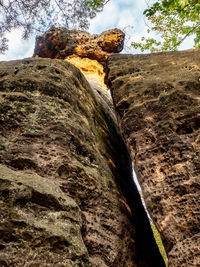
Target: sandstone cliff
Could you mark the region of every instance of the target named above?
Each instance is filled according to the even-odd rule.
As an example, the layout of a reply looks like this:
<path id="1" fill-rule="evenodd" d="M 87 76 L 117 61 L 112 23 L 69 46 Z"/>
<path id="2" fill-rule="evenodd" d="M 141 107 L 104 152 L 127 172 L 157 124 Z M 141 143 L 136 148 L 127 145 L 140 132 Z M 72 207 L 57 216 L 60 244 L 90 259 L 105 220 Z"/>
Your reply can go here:
<path id="1" fill-rule="evenodd" d="M 162 53 L 147 55 L 111 55 L 107 63 L 107 83 L 111 90 L 119 124 L 124 139 L 129 147 L 148 210 L 162 237 L 169 259 L 169 267 L 195 267 L 200 266 L 200 214 L 199 210 L 200 204 L 200 183 L 199 179 L 200 161 L 200 100 L 199 96 L 200 90 L 200 49 L 180 52 Z"/>
<path id="2" fill-rule="evenodd" d="M 45 267 L 50 266 L 62 267 L 81 266 L 109 266 L 145 267 L 165 266 L 154 242 L 148 219 L 135 186 L 132 180 L 131 160 L 120 135 L 110 103 L 109 95 L 97 86 L 93 86 L 93 91 L 81 72 L 71 64 L 63 60 L 51 59 L 26 59 L 18 61 L 4 62 L 0 64 L 0 234 L 0 266 L 8 267 L 35 266 Z"/>

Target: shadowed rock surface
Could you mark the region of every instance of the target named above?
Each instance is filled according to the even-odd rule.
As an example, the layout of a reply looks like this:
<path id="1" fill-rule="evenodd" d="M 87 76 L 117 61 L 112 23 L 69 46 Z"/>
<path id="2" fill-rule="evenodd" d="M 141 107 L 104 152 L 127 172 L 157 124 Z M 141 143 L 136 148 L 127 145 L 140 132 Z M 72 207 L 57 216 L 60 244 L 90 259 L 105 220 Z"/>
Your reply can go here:
<path id="1" fill-rule="evenodd" d="M 135 235 L 126 202 L 115 182 L 115 176 L 111 169 L 111 165 L 115 166 L 116 162 L 110 153 L 117 152 L 109 142 L 109 135 L 107 122 L 102 107 L 96 102 L 89 85 L 79 70 L 69 63 L 60 60 L 40 59 L 29 59 L 21 61 L 14 61 L 0 64 L 0 100 L 1 104 L 0 121 L 1 141 L 0 160 L 3 173 L 0 171 L 3 213 L 1 213 L 1 241 L 0 262 L 6 266 L 32 266 L 38 264 L 38 266 L 89 266 L 89 262 L 96 266 L 112 266 L 128 264 L 135 266 Z M 121 146 L 125 157 L 129 158 L 124 146 Z M 9 224 L 8 235 L 3 233 Z M 112 133 L 119 141 L 118 132 Z M 103 141 L 107 138 L 107 144 Z"/>
<path id="2" fill-rule="evenodd" d="M 143 240 L 135 231 L 138 225 L 148 228 L 148 220 L 133 182 L 131 172 L 131 160 L 114 121 L 109 114 L 110 110 L 108 96 L 102 94 L 101 90 L 97 88 L 95 97 L 89 84 L 79 70 L 68 62 L 62 60 L 42 59 L 25 59 L 17 61 L 6 62 L 0 63 L 0 234 L 0 266 L 10 267 L 27 266 L 75 266 L 137 266 L 162 266 L 162 260 L 152 238 Z M 141 243 L 149 244 L 149 252 L 141 250 Z M 121 192 L 127 192 L 128 202 Z"/>
<path id="3" fill-rule="evenodd" d="M 0 164 L 0 194 L 1 198 L 0 233 L 0 266 L 74 266 L 74 264 L 78 264 L 82 266 L 89 266 L 89 259 L 88 252 L 82 238 L 82 232 L 87 224 L 80 209 L 74 200 L 63 193 L 53 180 L 48 179 L 35 174 L 22 171 L 17 171 Z"/>
<path id="4" fill-rule="evenodd" d="M 107 57 L 113 53 L 117 53 L 121 52 L 123 48 L 125 35 L 122 31 L 118 29 L 114 29 L 110 30 L 104 32 L 99 35 L 92 35 L 85 31 L 72 30 L 68 30 L 65 28 L 59 28 L 52 27 L 48 31 L 41 35 L 36 37 L 36 41 L 34 53 L 33 57 L 37 56 L 47 58 L 65 59 L 66 57 L 73 56 L 77 56 L 81 58 L 86 58 L 96 60 L 104 65 Z"/>
<path id="5" fill-rule="evenodd" d="M 200 266 L 200 209 L 200 127 L 200 49 L 186 51 L 143 55 L 113 55 L 109 57 L 107 64 L 107 83 L 110 87 L 118 120 L 124 139 L 129 147 L 148 210 L 162 237 L 168 256 L 170 267 L 195 267 Z"/>

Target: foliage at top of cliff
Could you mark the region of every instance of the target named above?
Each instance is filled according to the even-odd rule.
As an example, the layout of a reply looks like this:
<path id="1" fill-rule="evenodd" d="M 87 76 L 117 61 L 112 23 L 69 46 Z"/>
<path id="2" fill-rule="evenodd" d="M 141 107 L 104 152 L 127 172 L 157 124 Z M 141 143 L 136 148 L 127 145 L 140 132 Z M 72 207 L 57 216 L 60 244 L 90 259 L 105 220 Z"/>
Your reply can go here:
<path id="1" fill-rule="evenodd" d="M 19 28 L 23 30 L 23 38 L 26 39 L 33 33 L 41 33 L 43 32 L 52 26 L 56 27 L 61 26 L 68 28 L 79 29 L 87 29 L 89 26 L 89 18 L 95 17 L 96 13 L 102 11 L 103 5 L 107 2 L 103 0 L 36 0 L 0 0 L 0 53 L 5 52 L 8 48 L 8 41 L 6 37 L 6 34 L 14 29 Z"/>
<path id="2" fill-rule="evenodd" d="M 148 21 L 147 24 L 149 28 L 147 31 L 147 34 L 154 32 L 158 33 L 160 40 L 146 36 L 141 38 L 141 42 L 133 42 L 132 44 L 134 48 L 140 48 L 141 51 L 148 50 L 150 49 L 151 52 L 164 51 L 173 50 L 177 50 L 178 46 L 189 36 L 193 35 L 195 36 L 194 43 L 195 48 L 200 47 L 200 0 L 159 0 L 145 10 L 144 13 Z"/>

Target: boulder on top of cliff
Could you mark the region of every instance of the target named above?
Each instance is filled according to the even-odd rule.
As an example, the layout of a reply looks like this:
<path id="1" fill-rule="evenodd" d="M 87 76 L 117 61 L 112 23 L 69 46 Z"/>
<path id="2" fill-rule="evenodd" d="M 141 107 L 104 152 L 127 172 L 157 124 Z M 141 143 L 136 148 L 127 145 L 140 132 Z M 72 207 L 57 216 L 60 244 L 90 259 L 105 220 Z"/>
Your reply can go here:
<path id="1" fill-rule="evenodd" d="M 42 35 L 36 37 L 36 41 L 35 48 L 33 57 L 34 56 L 49 58 L 64 59 L 69 56 L 73 55 L 78 56 L 82 58 L 88 58 L 99 62 L 104 65 L 105 61 L 110 54 L 115 53 L 120 53 L 123 49 L 125 35 L 122 31 L 118 29 L 114 29 L 110 30 L 104 32 L 99 35 L 94 35 L 89 33 L 85 31 L 73 30 L 69 30 L 65 28 L 58 28 L 52 27 Z"/>

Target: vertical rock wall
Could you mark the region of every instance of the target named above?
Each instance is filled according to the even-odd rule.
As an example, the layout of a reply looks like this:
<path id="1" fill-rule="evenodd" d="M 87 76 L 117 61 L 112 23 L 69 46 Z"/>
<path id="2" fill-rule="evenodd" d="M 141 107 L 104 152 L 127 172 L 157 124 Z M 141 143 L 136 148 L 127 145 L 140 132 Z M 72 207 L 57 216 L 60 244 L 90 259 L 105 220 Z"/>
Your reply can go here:
<path id="1" fill-rule="evenodd" d="M 110 109 L 107 93 L 94 88 L 96 97 L 88 83 L 80 71 L 69 63 L 62 60 L 48 59 L 25 59 L 20 61 L 4 62 L 0 64 L 0 266 L 8 267 L 35 266 L 45 267 L 50 266 L 97 266 L 101 267 L 108 266 L 147 267 L 162 266 L 163 262 L 151 236 L 142 236 L 135 231 L 139 228 L 146 233 L 149 227 L 147 218 L 132 180 L 131 169 L 131 160 L 117 128 L 114 117 Z M 127 199 L 123 196 L 122 192 L 126 193 Z M 138 217 L 135 211 L 142 215 Z"/>
<path id="2" fill-rule="evenodd" d="M 114 123 L 111 118 L 108 125 L 103 107 L 95 99 L 88 83 L 78 69 L 69 63 L 60 60 L 40 59 L 28 59 L 0 64 L 0 163 L 1 218 L 0 223 L 0 266 L 7 266 L 126 266 L 138 266 L 136 262 L 135 241 L 135 231 L 131 220 L 131 216 L 127 203 L 115 181 L 115 175 L 112 169 L 117 167 L 118 177 L 123 177 L 123 162 L 121 167 L 115 165 L 118 152 L 129 161 L 129 156 Z M 108 128 L 113 128 L 112 136 L 118 140 L 121 150 L 117 150 L 110 142 Z M 131 172 L 131 168 L 127 167 L 127 173 Z"/>
<path id="3" fill-rule="evenodd" d="M 200 238 L 200 145 L 200 49 L 180 52 L 162 53 L 147 55 L 113 55 L 109 57 L 107 64 L 107 83 L 111 90 L 119 124 L 125 141 L 129 148 L 134 162 L 139 181 L 142 187 L 144 197 L 148 210 L 162 237 L 169 259 L 169 267 L 195 267 L 200 266 L 200 252 L 199 248 Z"/>

